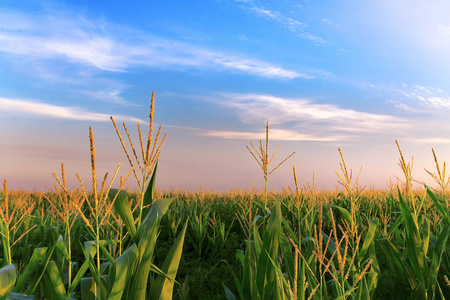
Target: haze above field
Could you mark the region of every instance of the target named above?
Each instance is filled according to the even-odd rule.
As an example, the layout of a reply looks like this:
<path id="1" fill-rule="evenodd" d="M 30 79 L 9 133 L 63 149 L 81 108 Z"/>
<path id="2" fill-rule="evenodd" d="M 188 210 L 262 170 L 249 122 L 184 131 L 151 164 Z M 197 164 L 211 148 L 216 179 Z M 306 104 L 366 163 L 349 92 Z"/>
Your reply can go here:
<path id="1" fill-rule="evenodd" d="M 420 181 L 433 182 L 423 169 L 435 170 L 431 147 L 435 149 L 440 161 L 450 158 L 450 26 L 448 1 L 243 1 L 33 1 L 7 0 L 0 3 L 0 179 L 7 179 L 11 189 L 45 189 L 53 185 L 52 172 L 59 172 L 61 162 L 65 162 L 68 182 L 75 186 L 75 173 L 80 173 L 88 184 L 90 169 L 88 127 L 93 126 L 99 172 L 113 172 L 118 162 L 124 162 L 122 174 L 130 169 L 108 116 L 126 122 L 137 144 L 136 123 L 147 124 L 151 91 L 156 91 L 155 121 L 168 136 L 162 149 L 157 182 L 159 188 L 207 188 L 222 189 L 259 187 L 264 183 L 259 167 L 244 147 L 264 137 L 266 119 L 271 123 L 271 153 L 282 144 L 273 165 L 295 150 L 295 156 L 269 177 L 269 187 L 277 189 L 293 185 L 292 168 L 294 163 L 301 183 L 311 182 L 314 170 L 319 188 L 335 188 L 340 157 L 336 148 L 341 147 L 348 165 L 356 174 L 364 164 L 360 182 L 383 188 L 402 173 L 397 165 L 398 154 L 394 140 L 398 139 L 406 158 L 415 157 L 413 177 Z"/>

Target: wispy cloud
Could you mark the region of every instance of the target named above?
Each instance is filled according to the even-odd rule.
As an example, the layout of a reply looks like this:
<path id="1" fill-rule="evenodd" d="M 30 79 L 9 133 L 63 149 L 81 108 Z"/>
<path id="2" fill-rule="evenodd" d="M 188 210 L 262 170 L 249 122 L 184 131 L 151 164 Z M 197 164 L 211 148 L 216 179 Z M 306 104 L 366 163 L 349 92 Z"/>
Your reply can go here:
<path id="1" fill-rule="evenodd" d="M 270 131 L 270 140 L 291 141 L 306 141 L 329 142 L 347 140 L 351 138 L 351 136 L 334 136 L 324 137 L 308 134 L 303 134 L 298 132 L 294 130 L 272 129 Z M 263 132 L 248 132 L 226 131 L 204 131 L 203 135 L 222 138 L 227 139 L 243 139 L 247 140 L 256 139 L 265 139 L 267 133 Z"/>
<path id="2" fill-rule="evenodd" d="M 410 112 L 418 112 L 418 110 L 402 102 L 396 101 L 391 99 L 390 101 L 389 99 L 389 103 L 393 104 L 396 107 L 402 110 Z"/>
<path id="3" fill-rule="evenodd" d="M 315 42 L 319 46 L 327 45 L 327 41 L 322 38 L 307 31 L 307 24 L 296 19 L 284 16 L 281 12 L 274 10 L 270 10 L 257 5 L 252 1 L 246 1 L 245 6 L 241 6 L 246 10 L 252 12 L 258 16 L 266 18 L 276 22 L 285 28 L 294 33 L 300 38 L 304 39 L 308 39 Z M 329 20 L 326 21 L 330 22 Z"/>
<path id="4" fill-rule="evenodd" d="M 449 138 L 445 138 L 435 137 L 433 138 L 421 138 L 407 139 L 407 141 L 419 144 L 431 145 L 442 144 L 450 144 L 450 140 Z"/>
<path id="5" fill-rule="evenodd" d="M 442 109 L 450 109 L 450 97 L 447 92 L 439 88 L 433 87 L 428 87 L 420 85 L 415 85 L 411 87 L 405 84 L 404 84 L 399 88 L 397 88 L 397 92 L 405 96 L 410 99 L 418 100 L 421 105 L 427 108 Z"/>
<path id="6" fill-rule="evenodd" d="M 107 102 L 118 104 L 125 104 L 131 106 L 137 106 L 139 105 L 130 102 L 120 95 L 122 91 L 122 90 L 117 88 L 115 89 L 106 90 L 88 91 L 78 91 L 81 93 L 96 99 L 98 99 L 102 101 Z"/>
<path id="7" fill-rule="evenodd" d="M 270 138 L 276 140 L 329 142 L 354 140 L 369 135 L 386 135 L 386 133 L 398 135 L 403 133 L 411 128 L 411 124 L 406 120 L 393 116 L 363 112 L 351 109 L 345 109 L 333 104 L 319 104 L 309 99 L 299 98 L 283 98 L 270 95 L 254 94 L 233 94 L 224 93 L 213 96 L 194 96 L 198 100 L 212 102 L 236 111 L 242 122 L 248 124 L 264 124 L 267 120 L 271 123 Z M 241 131 L 219 130 L 199 129 L 196 134 L 227 139 L 265 139 L 265 133 L 257 131 Z"/>
<path id="8" fill-rule="evenodd" d="M 291 123 L 304 128 L 315 133 L 321 132 L 345 132 L 350 133 L 377 132 L 382 130 L 401 129 L 406 129 L 410 125 L 407 121 L 393 116 L 376 114 L 341 108 L 332 104 L 318 104 L 309 99 L 297 98 L 283 98 L 270 95 L 248 94 L 222 94 L 222 100 L 219 101 L 222 105 L 233 108 L 238 109 L 242 115 L 244 120 L 248 120 L 251 122 L 269 120 L 273 124 L 287 124 Z"/>
<path id="9" fill-rule="evenodd" d="M 14 113 L 30 115 L 36 117 L 63 119 L 83 121 L 105 122 L 109 121 L 110 115 L 101 113 L 90 112 L 76 107 L 59 106 L 31 100 L 4 98 L 0 98 L 0 111 L 14 112 Z M 143 123 L 141 124 L 146 124 L 147 122 L 141 119 L 130 116 L 122 115 L 114 115 L 115 119 L 122 121 L 129 121 Z"/>
<path id="10" fill-rule="evenodd" d="M 133 29 L 121 27 L 103 21 L 99 23 L 95 20 L 91 20 L 78 16 L 65 16 L 65 18 L 50 15 L 44 18 L 27 15 L 17 14 L 17 20 L 27 20 L 26 25 L 16 24 L 16 13 L 3 13 L 2 16 L 14 23 L 0 26 L 0 51 L 9 53 L 35 60 L 56 59 L 75 64 L 87 65 L 99 70 L 114 72 L 123 72 L 135 67 L 170 68 L 185 67 L 220 70 L 232 70 L 263 77 L 292 79 L 300 77 L 309 78 L 310 76 L 263 61 L 240 55 L 232 54 L 192 45 L 184 42 L 143 33 Z"/>

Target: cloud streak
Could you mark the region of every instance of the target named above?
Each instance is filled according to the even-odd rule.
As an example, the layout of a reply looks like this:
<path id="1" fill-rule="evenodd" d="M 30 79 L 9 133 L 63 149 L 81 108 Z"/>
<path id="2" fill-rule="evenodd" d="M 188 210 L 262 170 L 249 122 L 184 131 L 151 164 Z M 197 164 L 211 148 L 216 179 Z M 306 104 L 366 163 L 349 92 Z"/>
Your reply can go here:
<path id="1" fill-rule="evenodd" d="M 290 31 L 296 34 L 298 38 L 307 39 L 313 41 L 319 46 L 323 46 L 327 44 L 327 41 L 322 38 L 311 33 L 306 31 L 307 26 L 308 25 L 304 23 L 292 18 L 284 16 L 283 14 L 278 11 L 274 10 L 269 10 L 259 6 L 255 5 L 253 1 L 248 1 L 244 7 L 248 11 L 252 12 L 258 16 L 266 18 L 271 20 L 279 24 Z"/>
<path id="2" fill-rule="evenodd" d="M 186 67 L 219 70 L 232 70 L 261 77 L 289 79 L 298 78 L 311 78 L 306 74 L 304 74 L 249 57 L 216 51 L 182 42 L 149 34 L 145 34 L 129 28 L 124 28 L 103 22 L 98 23 L 84 18 L 71 16 L 64 19 L 53 16 L 45 18 L 39 18 L 34 16 L 9 14 L 3 13 L 2 16 L 14 23 L 6 25 L 0 25 L 0 51 L 36 60 L 55 59 L 66 61 L 73 64 L 87 65 L 99 70 L 113 72 L 125 72 L 133 67 L 172 68 Z M 22 26 L 14 22 L 15 19 L 20 20 L 26 19 L 27 23 Z"/>
<path id="3" fill-rule="evenodd" d="M 110 115 L 101 113 L 90 112 L 76 107 L 59 106 L 36 101 L 19 99 L 1 98 L 0 96 L 0 111 L 10 112 L 38 117 L 82 121 L 109 122 Z M 115 119 L 122 121 L 127 121 L 138 122 L 144 124 L 149 123 L 141 119 L 130 116 L 122 115 L 114 115 Z"/>
<path id="4" fill-rule="evenodd" d="M 270 140 L 289 141 L 308 141 L 325 142 L 329 142 L 347 140 L 351 138 L 351 136 L 336 136 L 322 137 L 309 134 L 303 134 L 293 130 L 274 129 L 270 129 Z M 243 139 L 248 140 L 255 139 L 259 139 L 263 140 L 266 136 L 266 132 L 248 132 L 226 131 L 206 131 L 202 134 L 206 136 L 217 137 L 227 139 Z"/>
<path id="5" fill-rule="evenodd" d="M 406 90 L 404 89 L 398 89 L 398 92 L 411 99 L 419 100 L 420 103 L 425 106 L 437 109 L 450 109 L 450 98 L 447 93 L 443 90 L 439 88 L 433 87 L 427 87 L 419 85 L 415 85 L 412 89 L 405 86 Z"/>
<path id="6" fill-rule="evenodd" d="M 237 109 L 243 117 L 243 120 L 248 120 L 250 122 L 270 120 L 272 124 L 279 124 L 279 125 L 291 123 L 297 126 L 302 126 L 310 130 L 320 132 L 320 131 L 356 133 L 373 132 L 395 129 L 405 129 L 409 127 L 409 123 L 402 119 L 392 116 L 362 112 L 350 109 L 344 109 L 332 104 L 318 104 L 308 99 L 299 98 L 295 99 L 285 98 L 268 95 L 250 94 L 222 94 L 222 99 L 218 102 L 224 106 Z"/>

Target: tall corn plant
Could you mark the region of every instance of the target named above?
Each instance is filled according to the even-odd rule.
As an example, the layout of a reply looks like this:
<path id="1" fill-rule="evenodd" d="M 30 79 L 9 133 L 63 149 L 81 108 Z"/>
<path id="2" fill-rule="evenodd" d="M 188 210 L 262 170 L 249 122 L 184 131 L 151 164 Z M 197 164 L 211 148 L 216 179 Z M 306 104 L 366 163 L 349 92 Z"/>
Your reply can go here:
<path id="1" fill-rule="evenodd" d="M 403 187 L 403 191 L 407 200 L 412 204 L 414 212 L 414 214 L 417 214 L 417 210 L 416 203 L 412 200 L 414 200 L 412 192 L 412 172 L 414 160 L 414 156 L 409 164 L 405 160 L 399 144 L 397 140 L 395 140 L 400 156 L 399 161 L 399 165 L 404 175 L 405 179 L 403 180 L 399 179 L 396 175 L 395 177 L 402 183 Z"/>
<path id="2" fill-rule="evenodd" d="M 273 160 L 280 146 L 279 145 L 270 159 L 269 158 L 269 122 L 267 121 L 266 125 L 266 129 L 265 148 L 263 145 L 262 140 L 259 140 L 260 144 L 258 149 L 254 146 L 252 142 L 250 142 L 252 149 L 246 146 L 247 149 L 257 162 L 263 171 L 265 186 L 264 190 L 265 208 L 267 208 L 268 183 L 268 176 L 271 174 L 286 161 L 296 153 L 294 152 L 285 158 L 285 159 L 269 172 L 269 167 Z"/>
<path id="3" fill-rule="evenodd" d="M 161 269 L 155 266 L 152 261 L 161 218 L 162 218 L 175 198 L 170 198 L 155 200 L 155 187 L 157 164 L 161 147 L 165 139 L 166 135 L 158 142 L 161 130 L 160 126 L 153 140 L 153 122 L 155 94 L 153 90 L 151 100 L 148 136 L 145 144 L 143 139 L 140 124 L 137 124 L 139 137 L 140 153 L 140 159 L 125 123 L 123 127 L 133 154 L 134 161 L 131 157 L 113 117 L 111 119 L 141 192 L 139 201 L 135 207 L 131 207 L 126 195 L 126 191 L 111 190 L 110 198 L 114 204 L 114 210 L 120 217 L 133 243 L 119 258 L 126 264 L 126 272 L 117 272 L 121 279 L 115 281 L 111 293 L 110 299 L 171 299 L 176 275 L 181 256 L 187 225 L 187 221 L 168 254 Z M 149 291 L 147 291 L 148 280 L 150 270 L 158 274 Z M 138 208 L 138 216 L 135 220 L 133 212 Z M 136 171 L 140 171 L 140 177 Z"/>
<path id="4" fill-rule="evenodd" d="M 73 275 L 72 252 L 71 230 L 79 214 L 77 207 L 81 207 L 86 198 L 82 194 L 77 191 L 68 191 L 66 184 L 66 180 L 64 164 L 61 164 L 61 178 L 55 173 L 52 174 L 59 185 L 59 189 L 55 183 L 55 189 L 57 196 L 57 201 L 52 201 L 49 197 L 45 197 L 49 204 L 56 220 L 62 221 L 64 229 L 64 235 L 63 242 L 58 243 L 58 249 L 63 256 L 67 263 L 67 296 L 70 296 L 76 286 L 72 284 Z"/>
<path id="5" fill-rule="evenodd" d="M 353 173 L 352 170 L 348 171 L 345 161 L 344 157 L 340 148 L 338 148 L 339 153 L 341 158 L 340 166 L 342 171 L 342 174 L 336 171 L 336 173 L 339 178 L 338 183 L 344 187 L 346 195 L 350 202 L 350 213 L 344 208 L 340 206 L 336 206 L 341 212 L 344 216 L 345 220 L 348 222 L 346 226 L 347 226 L 351 234 L 351 236 L 355 236 L 357 230 L 356 213 L 358 209 L 358 205 L 357 202 L 365 188 L 356 196 L 354 194 L 358 188 L 358 183 L 362 169 L 362 165 L 358 175 L 355 181 L 352 186 Z"/>
<path id="6" fill-rule="evenodd" d="M 23 198 L 10 199 L 10 196 L 8 192 L 7 182 L 5 179 L 3 185 L 4 188 L 0 196 L 1 203 L 0 208 L 0 232 L 4 258 L 3 256 L 2 268 L 0 268 L 0 300 L 6 299 L 6 298 L 10 293 L 16 283 L 18 275 L 15 264 L 13 264 L 11 250 L 14 245 L 36 226 L 35 224 L 14 241 L 14 230 L 19 227 L 24 217 L 32 212 L 35 206 L 35 203 L 29 203 Z"/>
<path id="7" fill-rule="evenodd" d="M 149 126 L 147 140 L 145 143 L 142 137 L 141 125 L 137 123 L 140 149 L 135 147 L 125 123 L 123 125 L 127 138 L 133 154 L 134 160 L 130 156 L 121 134 L 112 115 L 110 118 L 113 124 L 127 159 L 133 171 L 134 176 L 140 189 L 141 195 L 136 207 L 133 208 L 133 211 L 138 208 L 137 226 L 139 227 L 142 221 L 149 209 L 149 207 L 155 199 L 153 198 L 154 190 L 146 189 L 146 184 L 150 181 L 149 186 L 155 188 L 155 184 L 151 184 L 151 180 L 155 178 L 152 174 L 156 173 L 158 159 L 160 155 L 160 149 L 166 137 L 166 133 L 158 144 L 158 142 L 161 130 L 161 126 L 160 126 L 154 139 L 153 138 L 153 120 L 154 112 L 155 92 L 153 91 L 151 98 L 150 112 L 149 117 Z M 140 177 L 137 173 L 136 170 L 140 173 Z M 138 154 L 137 150 L 141 152 Z"/>

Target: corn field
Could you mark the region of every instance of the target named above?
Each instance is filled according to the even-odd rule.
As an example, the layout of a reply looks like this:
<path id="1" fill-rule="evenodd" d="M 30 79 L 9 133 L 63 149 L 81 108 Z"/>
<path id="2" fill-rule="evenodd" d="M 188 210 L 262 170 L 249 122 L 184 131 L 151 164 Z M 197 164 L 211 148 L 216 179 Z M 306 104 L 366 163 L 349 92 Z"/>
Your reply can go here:
<path id="1" fill-rule="evenodd" d="M 318 191 L 315 184 L 299 187 L 294 166 L 293 173 L 296 186 L 276 193 L 267 191 L 268 175 L 289 158 L 285 159 L 269 173 L 268 168 L 275 155 L 269 156 L 269 125 L 266 126 L 266 141 L 260 141 L 260 147 L 247 147 L 262 169 L 265 181 L 265 191 L 232 191 L 225 193 L 202 191 L 157 191 L 155 184 L 159 156 L 165 137 L 160 135 L 161 129 L 153 130 L 154 94 L 150 111 L 150 123 L 146 142 L 138 124 L 139 139 L 134 144 L 124 123 L 122 133 L 112 117 L 113 125 L 130 168 L 125 178 L 117 178 L 120 163 L 110 179 L 107 173 L 100 181 L 96 171 L 93 129 L 89 130 L 92 174 L 90 188 L 85 187 L 85 179 L 76 174 L 80 188 L 68 190 L 64 165 L 54 175 L 54 188 L 44 192 L 9 191 L 5 180 L 0 195 L 0 233 L 1 237 L 0 262 L 0 299 L 289 299 L 450 299 L 450 245 L 448 240 L 450 221 L 448 178 L 433 149 L 437 172 L 428 172 L 440 189 L 412 189 L 412 163 L 407 163 L 397 142 L 400 157 L 399 164 L 405 177 L 389 190 L 367 190 L 360 186 L 347 165 L 340 149 L 341 169 L 337 174 L 338 183 L 343 187 L 341 192 Z M 124 183 L 132 179 L 137 181 L 140 190 L 133 192 L 124 191 Z"/>

